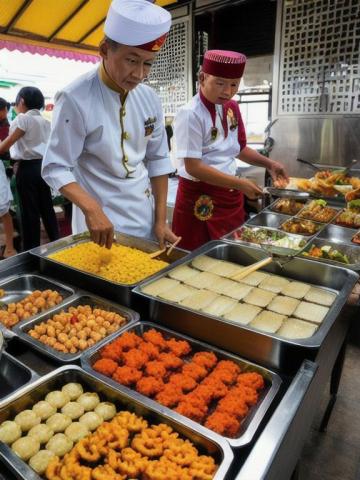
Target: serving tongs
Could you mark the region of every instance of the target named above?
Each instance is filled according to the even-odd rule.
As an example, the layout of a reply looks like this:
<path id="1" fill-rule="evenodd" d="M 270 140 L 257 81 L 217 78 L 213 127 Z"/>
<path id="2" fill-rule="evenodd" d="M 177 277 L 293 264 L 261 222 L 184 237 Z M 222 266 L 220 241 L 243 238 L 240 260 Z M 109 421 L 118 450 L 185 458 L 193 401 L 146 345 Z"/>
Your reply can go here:
<path id="1" fill-rule="evenodd" d="M 250 274 L 271 263 L 274 262 L 276 263 L 282 268 L 296 256 L 302 253 L 308 243 L 307 241 L 304 246 L 299 249 L 294 249 L 264 244 L 259 244 L 260 248 L 269 256 L 253 264 L 246 267 L 239 272 L 232 276 L 231 279 L 238 281 L 246 277 Z"/>
<path id="2" fill-rule="evenodd" d="M 297 158 L 296 160 L 301 163 L 305 164 L 309 166 L 316 171 L 321 171 L 329 169 L 330 170 L 334 173 L 339 172 L 341 172 L 345 177 L 352 173 L 351 172 L 351 171 L 354 166 L 358 161 L 357 159 L 353 159 L 347 167 L 337 166 L 330 167 L 328 168 L 325 166 L 320 167 L 317 165 L 307 160 L 301 159 L 302 158 Z"/>
<path id="3" fill-rule="evenodd" d="M 166 252 L 167 257 L 168 255 L 169 257 L 173 250 L 177 245 L 181 241 L 182 237 L 180 237 L 173 243 L 167 243 L 165 247 L 149 254 L 148 256 L 153 259 L 156 258 L 162 254 Z"/>

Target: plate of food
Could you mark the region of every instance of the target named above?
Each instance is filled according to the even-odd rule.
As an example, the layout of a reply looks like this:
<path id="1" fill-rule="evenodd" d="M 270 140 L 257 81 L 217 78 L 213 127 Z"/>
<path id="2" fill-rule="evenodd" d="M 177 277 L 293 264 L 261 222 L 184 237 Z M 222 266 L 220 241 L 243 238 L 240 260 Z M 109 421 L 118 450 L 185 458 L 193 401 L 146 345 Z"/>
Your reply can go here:
<path id="1" fill-rule="evenodd" d="M 341 211 L 339 215 L 335 219 L 333 223 L 345 227 L 357 229 L 360 228 L 360 199 L 356 199 L 347 203 L 347 207 Z"/>
<path id="2" fill-rule="evenodd" d="M 294 217 L 288 220 L 281 225 L 280 229 L 289 233 L 294 234 L 307 236 L 311 236 L 316 234 L 323 228 L 324 224 L 313 222 L 315 221 L 304 219 Z"/>
<path id="3" fill-rule="evenodd" d="M 298 217 L 311 220 L 322 223 L 327 223 L 334 219 L 340 210 L 329 206 L 327 201 L 323 199 L 315 199 L 306 204 L 302 210 L 298 213 Z"/>
<path id="4" fill-rule="evenodd" d="M 304 207 L 306 201 L 295 198 L 280 198 L 269 207 L 270 210 L 279 213 L 293 216 L 300 212 Z"/>
<path id="5" fill-rule="evenodd" d="M 314 244 L 312 244 L 307 252 L 303 252 L 302 255 L 308 257 L 325 260 L 329 260 L 341 263 L 346 265 L 350 264 L 350 260 L 348 256 L 340 250 L 329 245 L 317 246 Z"/>

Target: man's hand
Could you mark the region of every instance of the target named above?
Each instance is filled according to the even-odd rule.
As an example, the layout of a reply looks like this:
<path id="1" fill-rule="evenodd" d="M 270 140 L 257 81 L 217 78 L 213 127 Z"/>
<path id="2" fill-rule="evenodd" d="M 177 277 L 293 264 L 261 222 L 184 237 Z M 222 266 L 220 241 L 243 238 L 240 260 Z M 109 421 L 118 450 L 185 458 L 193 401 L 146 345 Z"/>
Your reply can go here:
<path id="1" fill-rule="evenodd" d="M 106 246 L 106 248 L 110 249 L 113 242 L 114 236 L 114 227 L 99 205 L 93 205 L 92 208 L 84 212 L 85 216 L 86 223 L 91 236 L 92 241 L 96 243 L 101 246 Z"/>
<path id="2" fill-rule="evenodd" d="M 250 200 L 255 200 L 262 197 L 263 196 L 263 192 L 261 188 L 255 183 L 247 179 L 243 178 L 239 178 L 238 186 L 238 190 L 239 190 Z"/>
<path id="3" fill-rule="evenodd" d="M 157 222 L 154 226 L 154 233 L 159 242 L 160 247 L 161 249 L 165 247 L 165 243 L 168 242 L 172 244 L 180 238 L 174 234 L 167 224 L 165 224 L 162 222 Z"/>
<path id="4" fill-rule="evenodd" d="M 267 169 L 271 176 L 275 186 L 281 188 L 285 188 L 289 181 L 289 178 L 287 173 L 283 165 L 279 162 L 272 160 L 270 160 L 270 165 Z"/>

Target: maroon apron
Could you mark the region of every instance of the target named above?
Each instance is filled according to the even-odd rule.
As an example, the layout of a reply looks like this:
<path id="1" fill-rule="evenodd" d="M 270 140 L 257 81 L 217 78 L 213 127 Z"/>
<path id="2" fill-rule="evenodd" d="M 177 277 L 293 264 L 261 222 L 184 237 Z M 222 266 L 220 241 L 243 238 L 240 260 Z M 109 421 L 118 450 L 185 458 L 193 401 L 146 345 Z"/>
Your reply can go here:
<path id="1" fill-rule="evenodd" d="M 175 234 L 182 237 L 179 247 L 189 250 L 192 250 L 199 247 L 210 240 L 216 240 L 240 226 L 245 221 L 244 200 L 244 196 L 240 191 L 211 185 L 204 182 L 197 181 L 193 181 L 180 177 L 174 211 L 172 228 Z"/>

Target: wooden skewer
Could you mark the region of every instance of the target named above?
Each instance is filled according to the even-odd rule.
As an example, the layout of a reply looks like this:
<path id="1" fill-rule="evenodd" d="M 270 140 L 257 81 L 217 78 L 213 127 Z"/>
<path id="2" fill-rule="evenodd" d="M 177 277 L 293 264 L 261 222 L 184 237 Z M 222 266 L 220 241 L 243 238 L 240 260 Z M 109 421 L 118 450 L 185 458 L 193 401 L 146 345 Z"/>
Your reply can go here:
<path id="1" fill-rule="evenodd" d="M 151 258 L 155 258 L 162 254 L 163 253 L 167 250 L 167 247 L 166 247 L 162 249 L 160 249 L 158 250 L 149 254 L 150 259 Z"/>
<path id="2" fill-rule="evenodd" d="M 173 250 L 178 244 L 181 241 L 182 237 L 179 237 L 170 247 L 167 251 L 167 256 L 169 256 Z"/>
<path id="3" fill-rule="evenodd" d="M 266 258 L 261 260 L 245 268 L 231 277 L 232 280 L 237 280 L 237 281 L 242 279 L 249 275 L 251 273 L 261 268 L 262 267 L 267 265 L 273 261 L 272 257 L 268 257 Z"/>

